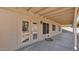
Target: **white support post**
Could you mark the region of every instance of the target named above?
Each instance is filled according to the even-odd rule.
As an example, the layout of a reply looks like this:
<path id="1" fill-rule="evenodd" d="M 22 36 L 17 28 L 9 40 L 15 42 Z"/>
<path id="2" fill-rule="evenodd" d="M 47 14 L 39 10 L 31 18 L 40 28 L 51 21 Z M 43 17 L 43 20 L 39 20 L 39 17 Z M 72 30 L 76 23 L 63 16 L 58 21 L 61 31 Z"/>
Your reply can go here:
<path id="1" fill-rule="evenodd" d="M 73 28 L 74 36 L 74 49 L 76 52 L 77 48 L 77 37 L 76 28 Z"/>
<path id="2" fill-rule="evenodd" d="M 73 30 L 74 36 L 73 35 L 74 39 L 74 49 L 76 52 L 77 48 L 77 14 L 78 8 L 76 6 L 74 16 L 73 26 Z"/>

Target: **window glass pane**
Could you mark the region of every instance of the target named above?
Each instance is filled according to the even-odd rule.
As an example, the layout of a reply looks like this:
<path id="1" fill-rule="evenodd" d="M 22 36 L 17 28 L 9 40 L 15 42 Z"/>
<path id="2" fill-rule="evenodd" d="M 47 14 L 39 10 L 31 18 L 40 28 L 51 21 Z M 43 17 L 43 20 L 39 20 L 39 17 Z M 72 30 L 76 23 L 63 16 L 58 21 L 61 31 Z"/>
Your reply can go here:
<path id="1" fill-rule="evenodd" d="M 23 32 L 28 31 L 29 24 L 30 23 L 26 21 L 22 21 L 22 30 Z"/>
<path id="2" fill-rule="evenodd" d="M 46 23 L 43 23 L 43 34 L 46 34 Z"/>
<path id="3" fill-rule="evenodd" d="M 55 25 L 52 25 L 52 31 L 55 31 L 56 27 Z"/>
<path id="4" fill-rule="evenodd" d="M 47 24 L 47 33 L 49 33 L 49 24 Z"/>
<path id="5" fill-rule="evenodd" d="M 59 25 L 59 31 L 61 31 L 61 27 Z"/>
<path id="6" fill-rule="evenodd" d="M 43 23 L 43 34 L 45 34 L 49 33 L 49 24 L 47 23 Z"/>

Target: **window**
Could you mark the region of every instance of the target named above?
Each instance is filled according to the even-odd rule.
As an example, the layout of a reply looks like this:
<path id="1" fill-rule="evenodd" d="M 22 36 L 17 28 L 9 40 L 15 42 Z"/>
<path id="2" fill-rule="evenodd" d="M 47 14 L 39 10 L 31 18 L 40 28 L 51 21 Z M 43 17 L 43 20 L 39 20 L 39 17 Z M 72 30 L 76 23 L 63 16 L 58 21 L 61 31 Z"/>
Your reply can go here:
<path id="1" fill-rule="evenodd" d="M 47 23 L 43 23 L 43 34 L 45 34 L 49 33 L 49 24 Z"/>
<path id="2" fill-rule="evenodd" d="M 26 21 L 22 21 L 22 31 L 24 32 L 28 31 L 29 24 L 30 23 Z"/>
<path id="3" fill-rule="evenodd" d="M 35 32 L 39 29 L 36 28 L 38 27 L 36 22 L 35 22 L 31 25 L 34 25 L 32 27 L 32 31 Z"/>
<path id="4" fill-rule="evenodd" d="M 47 33 L 49 33 L 49 24 L 47 24 Z"/>
<path id="5" fill-rule="evenodd" d="M 37 33 L 34 33 L 33 35 L 33 39 L 37 39 Z"/>
<path id="6" fill-rule="evenodd" d="M 55 31 L 56 27 L 55 25 L 52 25 L 52 31 Z"/>
<path id="7" fill-rule="evenodd" d="M 61 27 L 59 25 L 59 31 L 61 31 Z"/>
<path id="8" fill-rule="evenodd" d="M 77 27 L 79 27 L 79 20 L 77 23 Z"/>

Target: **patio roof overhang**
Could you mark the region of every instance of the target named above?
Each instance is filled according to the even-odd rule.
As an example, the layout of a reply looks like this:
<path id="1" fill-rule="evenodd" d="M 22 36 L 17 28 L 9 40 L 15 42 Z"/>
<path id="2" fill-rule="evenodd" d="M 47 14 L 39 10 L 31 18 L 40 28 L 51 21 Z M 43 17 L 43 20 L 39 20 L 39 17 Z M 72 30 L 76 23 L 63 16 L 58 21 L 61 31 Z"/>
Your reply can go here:
<path id="1" fill-rule="evenodd" d="M 30 11 L 34 14 L 36 14 L 40 16 L 41 17 L 43 17 L 56 22 L 62 25 L 73 25 L 75 12 L 75 7 L 18 7 L 14 8 L 8 8 L 11 9 L 15 9 L 20 12 L 23 13 L 25 13 L 25 11 L 29 12 Z M 79 9 L 77 12 L 79 15 L 79 11 L 78 13 Z"/>
<path id="2" fill-rule="evenodd" d="M 34 14 L 38 14 L 38 15 L 46 18 L 56 22 L 62 25 L 73 25 L 74 18 L 75 12 L 75 7 L 28 7 L 24 9 L 28 10 L 26 11 L 30 11 L 34 13 Z M 79 11 L 78 13 L 79 9 L 77 12 L 79 15 Z"/>
<path id="3" fill-rule="evenodd" d="M 62 25 L 68 25 L 73 24 L 74 16 L 75 8 L 73 7 L 29 7 L 25 8 L 27 11 L 30 11 L 34 13 L 34 14 L 38 14 L 38 15 L 46 18 L 56 22 Z"/>

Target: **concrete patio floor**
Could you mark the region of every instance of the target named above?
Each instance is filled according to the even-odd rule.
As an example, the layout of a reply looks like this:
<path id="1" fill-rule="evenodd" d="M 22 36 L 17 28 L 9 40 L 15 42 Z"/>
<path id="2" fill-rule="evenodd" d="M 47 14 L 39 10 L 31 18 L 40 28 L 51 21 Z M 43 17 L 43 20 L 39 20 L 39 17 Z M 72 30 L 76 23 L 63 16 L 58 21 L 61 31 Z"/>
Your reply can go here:
<path id="1" fill-rule="evenodd" d="M 57 35 L 54 37 L 54 41 L 46 41 L 44 40 L 40 42 L 34 44 L 28 47 L 25 47 L 21 49 L 18 50 L 21 51 L 73 51 L 73 33 L 68 31 L 63 31 L 61 34 Z M 78 51 L 79 49 L 79 44 L 78 45 Z M 79 39 L 78 38 L 78 43 L 79 43 Z"/>

